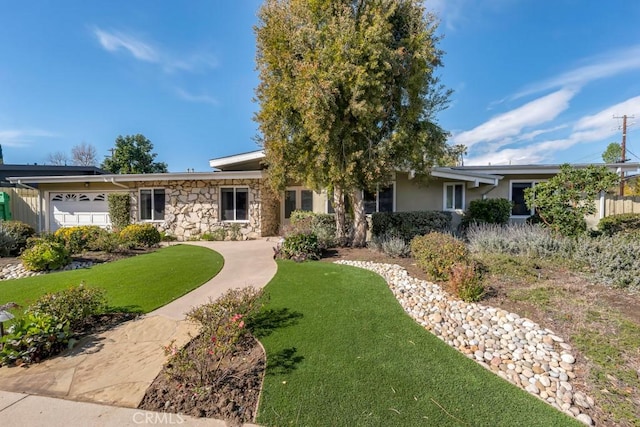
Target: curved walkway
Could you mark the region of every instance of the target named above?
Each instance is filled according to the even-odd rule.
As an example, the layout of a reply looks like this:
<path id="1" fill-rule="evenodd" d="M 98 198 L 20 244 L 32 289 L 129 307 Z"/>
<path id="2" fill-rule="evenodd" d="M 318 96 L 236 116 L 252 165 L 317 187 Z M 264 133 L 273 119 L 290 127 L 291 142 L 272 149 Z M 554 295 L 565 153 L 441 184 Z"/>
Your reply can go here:
<path id="1" fill-rule="evenodd" d="M 173 340 L 179 345 L 184 345 L 197 330 L 194 325 L 185 321 L 185 313 L 192 307 L 216 298 L 229 289 L 249 286 L 264 287 L 276 273 L 277 267 L 273 259 L 273 243 L 265 239 L 239 242 L 188 242 L 193 244 L 210 248 L 220 253 L 224 259 L 224 265 L 220 273 L 197 289 L 153 312 L 98 335 L 84 338 L 72 351 L 28 368 L 0 368 L 0 425 L 4 426 L 109 425 L 139 425 L 146 413 L 133 409 L 106 407 L 95 403 L 131 408 L 136 408 L 148 387 L 160 371 L 166 359 L 161 348 Z M 188 420 L 188 425 L 224 425 L 222 421 L 199 419 Z M 53 397 L 93 403 L 81 403 L 48 398 Z"/>

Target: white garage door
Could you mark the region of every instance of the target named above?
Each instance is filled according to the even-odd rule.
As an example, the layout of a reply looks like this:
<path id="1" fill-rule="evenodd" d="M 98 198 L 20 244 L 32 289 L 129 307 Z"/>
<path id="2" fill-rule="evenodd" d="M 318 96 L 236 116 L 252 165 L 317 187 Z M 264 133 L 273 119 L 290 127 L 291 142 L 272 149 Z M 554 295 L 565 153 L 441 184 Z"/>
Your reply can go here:
<path id="1" fill-rule="evenodd" d="M 110 226 L 111 222 L 110 220 L 106 193 L 74 192 L 67 192 L 63 193 L 50 193 L 50 231 L 54 231 L 61 227 L 65 227 L 81 225 L 95 225 L 103 227 Z"/>

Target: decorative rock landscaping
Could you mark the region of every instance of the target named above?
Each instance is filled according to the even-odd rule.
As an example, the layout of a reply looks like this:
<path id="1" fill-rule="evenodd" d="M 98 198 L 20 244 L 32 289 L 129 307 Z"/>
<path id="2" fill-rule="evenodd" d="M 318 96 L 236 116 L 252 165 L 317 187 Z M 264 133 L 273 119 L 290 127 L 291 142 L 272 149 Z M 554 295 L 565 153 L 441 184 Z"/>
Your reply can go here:
<path id="1" fill-rule="evenodd" d="M 553 406 L 587 425 L 594 425 L 591 417 L 582 411 L 595 405 L 593 399 L 574 389 L 570 382 L 575 377 L 574 368 L 575 358 L 571 352 L 572 348 L 560 337 L 530 320 L 500 309 L 453 299 L 437 285 L 409 276 L 405 269 L 397 265 L 358 261 L 337 261 L 337 263 L 367 269 L 382 276 L 406 312 L 420 324 L 442 340 L 501 377 L 522 388 Z"/>
<path id="2" fill-rule="evenodd" d="M 36 276 L 49 273 L 47 272 L 36 272 L 27 270 L 21 262 L 16 264 L 8 264 L 0 270 L 0 280 L 8 280 Z M 75 261 L 60 269 L 54 271 L 63 271 L 80 269 L 85 268 L 90 268 L 94 263 L 90 261 L 86 262 L 79 262 Z"/>

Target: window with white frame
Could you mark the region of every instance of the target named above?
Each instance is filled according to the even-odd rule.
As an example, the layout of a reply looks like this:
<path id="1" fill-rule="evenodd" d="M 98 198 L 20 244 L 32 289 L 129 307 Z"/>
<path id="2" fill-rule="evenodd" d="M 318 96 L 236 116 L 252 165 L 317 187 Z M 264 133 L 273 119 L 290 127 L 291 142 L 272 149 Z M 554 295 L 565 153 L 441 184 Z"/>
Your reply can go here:
<path id="1" fill-rule="evenodd" d="M 222 221 L 248 221 L 249 189 L 245 187 L 229 187 L 229 188 L 220 188 L 221 204 L 221 217 Z"/>
<path id="2" fill-rule="evenodd" d="M 141 221 L 159 221 L 164 220 L 165 206 L 165 189 L 139 189 L 139 216 Z"/>
<path id="3" fill-rule="evenodd" d="M 525 200 L 525 191 L 526 189 L 535 187 L 537 182 L 533 181 L 511 181 L 510 192 L 510 200 L 512 203 L 512 216 L 529 216 L 534 214 L 534 210 L 527 207 Z"/>
<path id="4" fill-rule="evenodd" d="M 463 183 L 444 183 L 444 196 L 443 205 L 445 211 L 460 210 L 464 209 L 465 197 L 465 187 Z"/>

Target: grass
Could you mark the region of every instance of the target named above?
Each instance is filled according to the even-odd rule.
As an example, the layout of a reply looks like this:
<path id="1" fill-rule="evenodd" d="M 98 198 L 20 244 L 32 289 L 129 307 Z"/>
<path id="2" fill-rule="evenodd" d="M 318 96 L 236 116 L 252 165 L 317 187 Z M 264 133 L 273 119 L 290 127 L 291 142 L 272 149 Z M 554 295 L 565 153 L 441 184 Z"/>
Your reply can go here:
<path id="1" fill-rule="evenodd" d="M 87 286 L 105 289 L 110 309 L 114 310 L 147 313 L 172 301 L 203 284 L 220 271 L 223 265 L 223 259 L 221 255 L 207 248 L 189 245 L 174 245 L 154 252 L 94 266 L 90 268 L 55 273 L 39 276 L 0 282 L 0 304 L 11 301 L 25 307 L 44 294 L 61 290 L 82 283 Z"/>
<path id="2" fill-rule="evenodd" d="M 263 425 L 348 426 L 368 425 L 403 426 L 425 425 L 452 426 L 517 426 L 581 425 L 563 414 L 498 377 L 448 346 L 414 322 L 402 309 L 380 276 L 362 269 L 325 263 L 298 263 L 280 260 L 277 274 L 266 288 L 269 298 L 264 310 L 254 325 L 254 331 L 267 350 L 268 365 L 257 422 Z"/>

